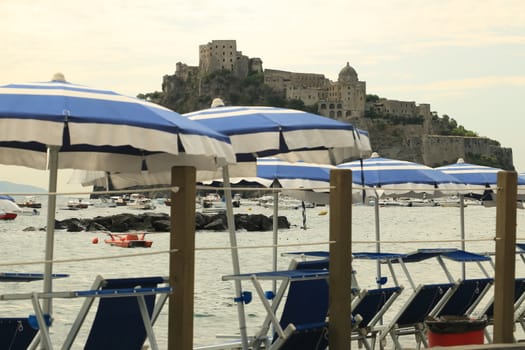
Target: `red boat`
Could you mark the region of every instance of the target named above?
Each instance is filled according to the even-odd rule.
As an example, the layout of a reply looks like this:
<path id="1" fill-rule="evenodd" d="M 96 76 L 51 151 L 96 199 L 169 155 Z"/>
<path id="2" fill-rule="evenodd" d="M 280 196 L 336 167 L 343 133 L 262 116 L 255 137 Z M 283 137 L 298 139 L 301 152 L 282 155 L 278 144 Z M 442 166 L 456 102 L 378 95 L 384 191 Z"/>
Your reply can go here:
<path id="1" fill-rule="evenodd" d="M 104 240 L 104 242 L 111 245 L 126 248 L 130 248 L 141 247 L 148 248 L 154 243 L 150 240 L 145 240 L 146 233 L 136 234 L 120 234 L 108 233 L 109 238 Z"/>
<path id="2" fill-rule="evenodd" d="M 0 209 L 0 220 L 13 220 L 17 217 L 17 213 L 12 212 L 8 212 L 2 211 Z"/>

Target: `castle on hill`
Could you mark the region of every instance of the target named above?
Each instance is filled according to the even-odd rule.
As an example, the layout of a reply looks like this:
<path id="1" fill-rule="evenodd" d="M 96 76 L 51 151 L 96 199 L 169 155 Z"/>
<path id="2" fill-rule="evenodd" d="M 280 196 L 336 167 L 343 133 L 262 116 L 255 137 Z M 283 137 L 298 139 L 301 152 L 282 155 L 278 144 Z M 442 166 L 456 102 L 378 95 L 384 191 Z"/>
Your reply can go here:
<path id="1" fill-rule="evenodd" d="M 204 76 L 219 70 L 227 70 L 242 80 L 252 73 L 264 73 L 264 83 L 282 94 L 283 98 L 301 100 L 306 106 L 317 105 L 319 114 L 340 120 L 363 117 L 368 113 L 410 118 L 415 117 L 422 117 L 426 119 L 431 117 L 430 104 L 417 104 L 413 101 L 401 101 L 382 98 L 367 101 L 366 92 L 366 82 L 359 80 L 356 70 L 347 62 L 340 72 L 337 81 L 331 81 L 322 74 L 293 72 L 271 69 L 263 69 L 263 61 L 259 58 L 251 58 L 237 51 L 236 40 L 212 40 L 211 42 L 199 46 L 199 66 L 189 66 L 179 61 L 176 65 L 175 76 L 185 81 L 194 76 Z"/>

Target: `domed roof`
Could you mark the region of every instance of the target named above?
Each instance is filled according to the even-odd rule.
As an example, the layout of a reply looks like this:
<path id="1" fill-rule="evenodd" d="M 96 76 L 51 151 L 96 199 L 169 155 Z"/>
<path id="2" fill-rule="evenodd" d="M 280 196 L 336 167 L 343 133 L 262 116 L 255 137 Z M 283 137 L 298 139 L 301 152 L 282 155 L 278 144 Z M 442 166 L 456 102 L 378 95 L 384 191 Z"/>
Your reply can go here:
<path id="1" fill-rule="evenodd" d="M 347 82 L 345 83 L 353 82 L 357 82 L 358 78 L 357 73 L 354 68 L 350 66 L 348 62 L 347 62 L 346 66 L 341 69 L 338 80 L 340 82 Z"/>

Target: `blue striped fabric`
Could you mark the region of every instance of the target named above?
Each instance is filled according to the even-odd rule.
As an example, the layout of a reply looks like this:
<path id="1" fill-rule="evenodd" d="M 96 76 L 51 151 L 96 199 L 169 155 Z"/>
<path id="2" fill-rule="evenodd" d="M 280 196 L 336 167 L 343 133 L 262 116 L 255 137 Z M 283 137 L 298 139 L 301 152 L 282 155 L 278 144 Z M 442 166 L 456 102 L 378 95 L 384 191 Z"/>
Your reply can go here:
<path id="1" fill-rule="evenodd" d="M 216 107 L 185 114 L 184 115 L 230 137 L 239 162 L 255 161 L 256 157 L 266 157 L 279 154 L 280 159 L 287 154 L 300 152 L 302 156 L 294 158 L 316 163 L 330 163 L 330 154 L 319 159 L 319 153 L 314 151 L 339 150 L 332 156 L 333 164 L 340 162 L 351 157 L 358 157 L 363 153 L 369 152 L 369 140 L 367 131 L 354 129 L 352 124 L 310 113 L 291 109 L 272 107 L 248 106 L 236 106 L 234 107 Z"/>
<path id="2" fill-rule="evenodd" d="M 45 170 L 47 145 L 60 146 L 63 154 L 59 167 L 93 170 L 141 172 L 145 160 L 148 170 L 167 170 L 173 165 L 195 165 L 191 162 L 196 159 L 205 159 L 212 164 L 214 157 L 229 162 L 234 162 L 234 154 L 228 137 L 179 115 L 175 112 L 161 106 L 139 99 L 118 94 L 112 91 L 96 89 L 74 84 L 61 80 L 54 80 L 49 82 L 5 85 L 0 87 L 0 152 L 3 164 L 23 165 Z M 182 154 L 188 157 L 183 160 L 174 158 Z M 113 159 L 110 155 L 119 155 Z"/>
<path id="3" fill-rule="evenodd" d="M 464 186 L 461 181 L 452 176 L 422 164 L 411 162 L 380 157 L 377 153 L 373 153 L 372 157 L 366 159 L 340 164 L 337 167 L 341 169 L 348 169 L 352 170 L 353 183 L 357 186 L 363 186 L 366 188 L 379 188 L 384 190 L 388 190 L 388 194 L 406 194 L 412 192 L 419 192 L 432 193 L 437 190 L 452 190 L 459 192 L 463 190 Z"/>
<path id="4" fill-rule="evenodd" d="M 465 184 L 470 185 L 479 185 L 487 188 L 491 188 L 497 185 L 497 178 L 498 172 L 503 171 L 503 169 L 474 164 L 466 163 L 460 158 L 457 163 L 435 168 L 436 169 L 453 176 Z M 525 176 L 519 174 L 518 179 L 518 185 L 525 185 Z"/>

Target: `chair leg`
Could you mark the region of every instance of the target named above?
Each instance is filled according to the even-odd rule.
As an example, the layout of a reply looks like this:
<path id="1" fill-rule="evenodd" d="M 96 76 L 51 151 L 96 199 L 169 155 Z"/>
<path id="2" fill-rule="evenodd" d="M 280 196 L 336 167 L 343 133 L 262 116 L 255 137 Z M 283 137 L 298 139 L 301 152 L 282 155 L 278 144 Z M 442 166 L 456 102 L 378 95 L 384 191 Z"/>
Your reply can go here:
<path id="1" fill-rule="evenodd" d="M 148 312 L 144 297 L 143 295 L 137 297 L 137 299 L 139 306 L 140 311 L 143 321 L 149 343 L 152 350 L 159 350 L 155 335 L 154 334 L 151 321 Z"/>
<path id="2" fill-rule="evenodd" d="M 48 327 L 44 318 L 43 312 L 39 301 L 36 293 L 32 293 L 32 300 L 33 306 L 36 316 L 38 322 L 39 330 L 39 337 L 43 345 L 46 350 L 53 350 L 49 333 Z"/>

